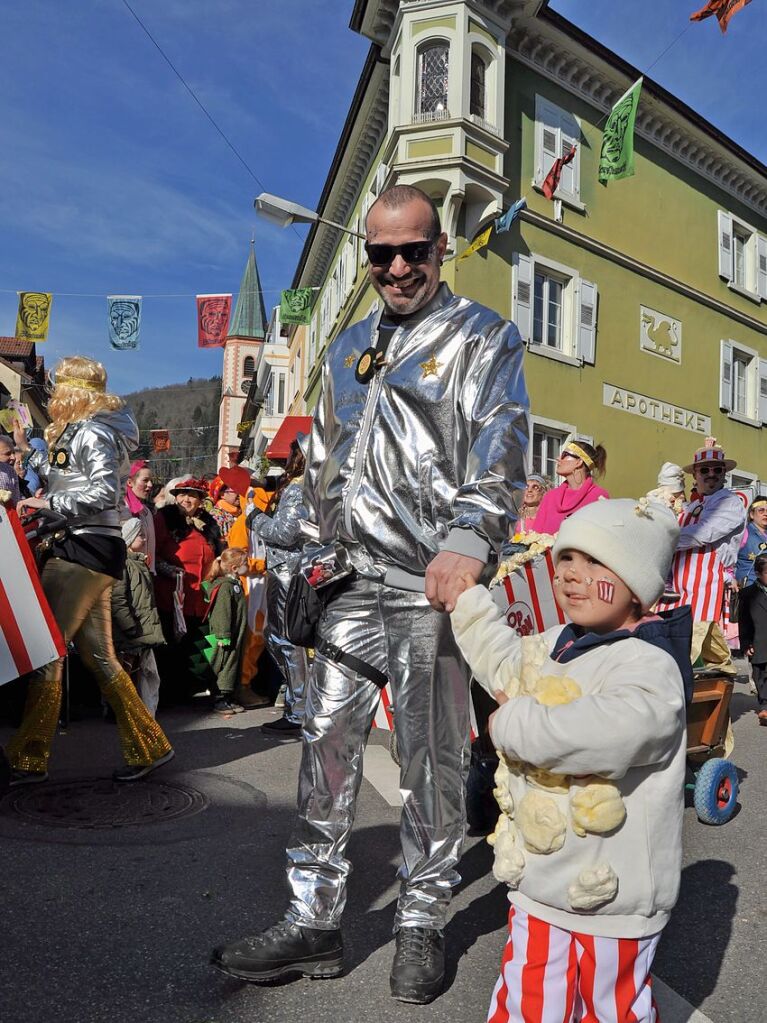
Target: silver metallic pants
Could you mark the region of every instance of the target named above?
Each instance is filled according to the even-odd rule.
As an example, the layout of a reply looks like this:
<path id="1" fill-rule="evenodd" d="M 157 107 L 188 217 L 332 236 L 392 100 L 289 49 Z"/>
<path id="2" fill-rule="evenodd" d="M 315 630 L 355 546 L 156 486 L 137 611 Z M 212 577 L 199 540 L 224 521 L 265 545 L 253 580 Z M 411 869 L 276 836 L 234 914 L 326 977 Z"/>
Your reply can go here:
<path id="1" fill-rule="evenodd" d="M 403 862 L 399 871 L 401 883 L 394 927 L 419 926 L 442 929 L 453 887 L 461 880 L 455 868 L 460 856 L 465 830 L 464 784 L 468 765 L 468 670 L 455 644 L 448 615 L 434 612 L 422 594 L 404 592 L 359 577 L 329 605 L 320 628 L 321 637 L 389 674 L 392 683 L 396 728 L 401 759 L 400 788 L 404 804 L 400 827 Z M 354 819 L 356 801 L 362 779 L 363 752 L 381 692 L 375 684 L 318 654 L 307 687 L 298 801 L 298 822 L 287 851 L 289 882 L 293 892 L 287 918 L 317 929 L 337 928 L 345 905 L 345 886 L 352 864 L 344 857 Z"/>
<path id="2" fill-rule="evenodd" d="M 268 570 L 266 579 L 267 593 L 267 610 L 264 634 L 267 648 L 277 663 L 286 685 L 285 707 L 284 716 L 293 723 L 299 724 L 303 722 L 306 680 L 309 671 L 307 656 L 305 650 L 290 643 L 284 635 L 284 616 L 287 591 L 290 580 L 290 572 L 285 564 Z"/>

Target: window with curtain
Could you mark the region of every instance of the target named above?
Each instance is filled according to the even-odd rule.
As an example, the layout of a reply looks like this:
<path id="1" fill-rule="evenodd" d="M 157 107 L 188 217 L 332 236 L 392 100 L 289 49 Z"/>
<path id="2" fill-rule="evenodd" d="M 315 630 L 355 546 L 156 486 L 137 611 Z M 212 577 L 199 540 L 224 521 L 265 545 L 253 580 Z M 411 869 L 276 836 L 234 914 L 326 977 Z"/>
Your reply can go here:
<path id="1" fill-rule="evenodd" d="M 442 41 L 429 44 L 420 50 L 418 57 L 416 112 L 420 114 L 437 114 L 447 110 L 448 94 L 449 45 Z"/>

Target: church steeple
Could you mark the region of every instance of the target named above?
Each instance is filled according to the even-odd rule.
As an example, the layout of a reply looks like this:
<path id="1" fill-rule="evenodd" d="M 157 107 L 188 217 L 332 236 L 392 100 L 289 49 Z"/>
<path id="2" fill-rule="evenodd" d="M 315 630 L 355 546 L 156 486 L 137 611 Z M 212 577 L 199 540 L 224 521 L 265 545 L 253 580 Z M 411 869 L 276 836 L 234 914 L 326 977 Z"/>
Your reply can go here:
<path id="1" fill-rule="evenodd" d="M 251 247 L 242 279 L 238 296 L 227 339 L 235 338 L 262 341 L 266 335 L 267 320 L 258 270 L 255 255 L 254 239 L 251 239 Z"/>

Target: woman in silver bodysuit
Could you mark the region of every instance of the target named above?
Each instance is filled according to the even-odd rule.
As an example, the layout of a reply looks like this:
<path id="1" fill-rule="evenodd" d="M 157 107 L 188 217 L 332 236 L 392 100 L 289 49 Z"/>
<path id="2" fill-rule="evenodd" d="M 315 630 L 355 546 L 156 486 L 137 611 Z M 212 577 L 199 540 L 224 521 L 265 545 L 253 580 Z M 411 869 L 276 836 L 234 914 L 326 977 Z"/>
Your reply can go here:
<path id="1" fill-rule="evenodd" d="M 173 757 L 171 745 L 138 696 L 133 683 L 118 661 L 112 643 L 111 594 L 114 581 L 122 575 L 126 554 L 120 528 L 120 513 L 129 465 L 129 454 L 137 445 L 139 428 L 120 397 L 106 393 L 106 372 L 102 364 L 78 355 L 60 360 L 53 377 L 53 392 L 48 406 L 52 421 L 45 431 L 49 449 L 47 462 L 40 451 L 33 452 L 29 463 L 47 483 L 47 498 L 29 498 L 19 504 L 19 512 L 48 507 L 66 518 L 66 529 L 56 534 L 47 548 L 41 576 L 44 592 L 66 643 L 73 642 L 85 666 L 94 674 L 103 695 L 114 711 L 126 766 L 113 774 L 116 781 L 131 781 L 144 776 Z M 20 728 L 7 747 L 14 784 L 46 781 L 51 746 L 60 710 L 63 660 L 58 658 L 36 671 L 30 676 L 25 712 Z M 27 454 L 31 450 L 21 427 L 14 432 L 17 445 Z"/>

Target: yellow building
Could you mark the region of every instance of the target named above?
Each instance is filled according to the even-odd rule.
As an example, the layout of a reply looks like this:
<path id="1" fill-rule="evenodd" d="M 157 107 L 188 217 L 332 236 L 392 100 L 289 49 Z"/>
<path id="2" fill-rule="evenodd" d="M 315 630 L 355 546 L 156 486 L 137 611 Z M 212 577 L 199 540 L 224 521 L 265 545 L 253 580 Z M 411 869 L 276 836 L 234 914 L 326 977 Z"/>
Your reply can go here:
<path id="1" fill-rule="evenodd" d="M 446 263 L 444 277 L 453 289 L 515 319 L 527 347 L 526 372 L 531 401 L 530 467 L 551 475 L 555 454 L 570 435 L 603 443 L 608 451 L 607 488 L 616 496 L 649 490 L 663 460 L 685 463 L 711 432 L 740 463 L 730 482 L 754 493 L 767 475 L 762 429 L 767 421 L 767 167 L 659 85 L 645 78 L 635 131 L 635 177 L 603 186 L 596 180 L 603 124 L 610 109 L 640 72 L 538 0 L 356 0 L 350 26 L 372 43 L 317 209 L 323 217 L 359 231 L 374 197 L 393 182 L 416 184 L 436 199 L 452 252 L 460 255 L 478 231 L 522 195 L 529 207 L 508 233 L 493 236 L 488 248 L 460 263 Z M 307 337 L 291 343 L 296 378 L 304 381 L 295 411 L 312 410 L 324 351 L 340 329 L 368 314 L 378 299 L 367 281 L 364 245 L 326 225 L 315 223 L 307 239 L 292 286 L 319 289 Z M 576 143 L 577 157 L 565 170 L 554 203 L 543 196 L 541 186 L 553 160 Z"/>

